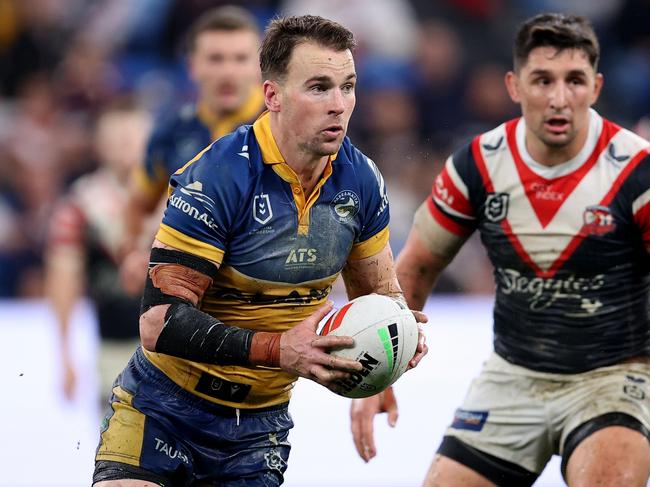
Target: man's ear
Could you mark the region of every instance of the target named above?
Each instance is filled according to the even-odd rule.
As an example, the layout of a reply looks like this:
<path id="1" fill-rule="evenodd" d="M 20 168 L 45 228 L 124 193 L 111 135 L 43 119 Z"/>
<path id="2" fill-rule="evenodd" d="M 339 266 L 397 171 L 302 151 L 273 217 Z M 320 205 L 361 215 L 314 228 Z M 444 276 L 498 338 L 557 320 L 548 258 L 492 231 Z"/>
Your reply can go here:
<path id="1" fill-rule="evenodd" d="M 519 93 L 519 88 L 518 84 L 519 80 L 517 74 L 512 71 L 508 71 L 505 76 L 505 84 L 509 95 L 513 102 L 520 103 L 521 99 Z"/>
<path id="2" fill-rule="evenodd" d="M 594 93 L 593 94 L 591 102 L 591 105 L 595 104 L 598 99 L 602 89 L 604 82 L 604 78 L 602 74 L 601 73 L 597 73 L 595 77 Z"/>
<path id="3" fill-rule="evenodd" d="M 265 104 L 267 109 L 271 112 L 279 112 L 281 107 L 281 100 L 282 96 L 279 84 L 275 81 L 270 80 L 266 80 L 263 84 L 263 89 Z"/>

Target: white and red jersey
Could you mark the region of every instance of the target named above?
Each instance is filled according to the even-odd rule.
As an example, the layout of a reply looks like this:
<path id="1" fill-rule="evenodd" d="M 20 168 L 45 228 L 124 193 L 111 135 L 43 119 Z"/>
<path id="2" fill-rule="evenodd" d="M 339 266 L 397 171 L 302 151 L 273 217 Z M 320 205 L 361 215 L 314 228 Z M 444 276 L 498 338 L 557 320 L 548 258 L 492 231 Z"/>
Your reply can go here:
<path id="1" fill-rule="evenodd" d="M 570 161 L 553 167 L 546 167 L 535 162 L 524 147 L 525 123 L 523 118 L 515 119 L 479 136 L 451 156 L 434 184 L 428 208 L 435 221 L 448 231 L 460 237 L 478 229 L 495 270 L 496 298 L 494 313 L 494 343 L 496 352 L 511 362 L 541 371 L 573 373 L 616 363 L 631 357 L 650 355 L 650 333 L 648 309 L 648 294 L 650 283 L 650 171 L 649 142 L 605 119 L 591 110 L 588 139 L 580 153 Z"/>
<path id="2" fill-rule="evenodd" d="M 117 255 L 124 236 L 124 216 L 128 199 L 128 194 L 126 189 L 111 172 L 105 169 L 100 169 L 76 179 L 68 193 L 55 208 L 50 222 L 48 244 L 50 248 L 67 247 L 80 252 L 85 258 L 88 294 L 96 308 L 101 338 L 122 340 L 137 338 L 139 334 L 139 317 L 140 299 L 129 296 L 124 292 L 120 279 Z"/>

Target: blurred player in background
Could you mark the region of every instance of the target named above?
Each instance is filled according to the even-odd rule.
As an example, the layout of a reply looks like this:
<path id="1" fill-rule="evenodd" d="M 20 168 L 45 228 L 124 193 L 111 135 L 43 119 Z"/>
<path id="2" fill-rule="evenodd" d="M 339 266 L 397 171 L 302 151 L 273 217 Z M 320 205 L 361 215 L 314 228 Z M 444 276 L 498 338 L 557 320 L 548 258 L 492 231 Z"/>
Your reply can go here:
<path id="1" fill-rule="evenodd" d="M 517 34 L 514 49 L 514 70 L 506 75 L 506 86 L 512 99 L 521 106 L 523 116 L 479 136 L 453 154 L 434 183 L 432 195 L 417 211 L 407 244 L 397 260 L 397 274 L 410 307 L 421 310 L 438 276 L 473 231 L 478 230 L 495 269 L 494 351 L 470 389 L 445 436 L 426 479 L 426 486 L 531 486 L 554 453 L 562 456 L 562 473 L 570 486 L 645 486 L 650 474 L 650 335 L 648 305 L 650 278 L 650 142 L 607 120 L 591 108 L 600 94 L 604 79 L 597 71 L 599 44 L 591 25 L 584 18 L 560 14 L 540 14 L 523 23 Z M 357 451 L 367 461 L 375 455 L 372 424 L 375 413 L 387 411 L 393 424 L 397 414 L 394 398 L 390 392 L 352 403 L 352 427 Z"/>
<path id="2" fill-rule="evenodd" d="M 143 164 L 135 171 L 129 188 L 130 202 L 126 216 L 128 237 L 123 248 L 124 263 L 122 269 L 124 284 L 131 293 L 138 294 L 142 291 L 151 242 L 156 231 L 145 224 L 152 212 L 157 225 L 169 179 L 174 172 L 212 142 L 245 123 L 252 123 L 264 108 L 263 94 L 260 89 L 260 74 L 258 60 L 260 37 L 259 29 L 254 17 L 246 10 L 230 5 L 207 11 L 197 19 L 187 34 L 188 66 L 191 79 L 196 83 L 198 94 L 197 103 L 184 106 L 171 117 L 164 118 L 155 128 L 149 142 Z"/>
<path id="3" fill-rule="evenodd" d="M 70 327 L 75 307 L 85 294 L 89 297 L 96 311 L 101 342 L 98 360 L 101 397 L 104 401 L 110 393 L 112 381 L 128 361 L 138 344 L 139 299 L 126 295 L 120 283 L 118 268 L 118 253 L 125 237 L 123 216 L 129 202 L 126 187 L 130 173 L 142 157 L 150 128 L 150 117 L 143 111 L 123 102 L 109 108 L 99 117 L 95 131 L 95 152 L 99 168 L 75 181 L 70 190 L 57 205 L 50 222 L 49 237 L 45 254 L 45 271 L 46 293 L 54 310 L 59 325 L 64 394 L 68 399 L 73 397 L 77 376 L 71 351 Z"/>
<path id="4" fill-rule="evenodd" d="M 118 379 L 97 454 L 94 479 L 96 487 L 160 485 L 276 486 L 282 483 L 290 449 L 288 434 L 293 425 L 287 409 L 292 387 L 299 375 L 336 391 L 337 381 L 362 368 L 358 362 L 326 354 L 330 348 L 351 346 L 351 337 L 318 336 L 315 332 L 318 322 L 333 308 L 328 299 L 334 279 L 342 272 L 350 298 L 374 292 L 401 297 L 388 242 L 389 209 L 384 182 L 374 163 L 354 147 L 345 135 L 355 103 L 356 72 L 351 51 L 355 44 L 352 33 L 337 23 L 315 16 L 278 18 L 270 24 L 261 48 L 260 60 L 267 111 L 251 126 L 245 126 L 213 143 L 172 177 L 168 205 L 153 246 L 140 323 L 142 345 Z M 422 341 L 410 365 L 414 366 L 426 351 Z"/>

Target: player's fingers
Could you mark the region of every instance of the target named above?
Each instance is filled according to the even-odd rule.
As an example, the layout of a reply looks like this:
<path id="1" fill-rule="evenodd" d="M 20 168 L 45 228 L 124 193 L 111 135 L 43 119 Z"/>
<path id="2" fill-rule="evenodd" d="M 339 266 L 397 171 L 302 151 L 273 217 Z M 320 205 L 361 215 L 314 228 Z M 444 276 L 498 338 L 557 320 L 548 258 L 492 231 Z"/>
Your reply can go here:
<path id="1" fill-rule="evenodd" d="M 420 311 L 415 310 L 411 310 L 415 318 L 418 323 L 427 323 L 428 319 L 427 315 Z"/>
<path id="2" fill-rule="evenodd" d="M 339 336 L 328 335 L 324 336 L 319 336 L 312 341 L 312 346 L 317 347 L 322 349 L 341 348 L 349 348 L 354 346 L 354 338 L 347 336 Z"/>
<path id="3" fill-rule="evenodd" d="M 333 306 L 333 302 L 329 299 L 325 304 L 320 307 L 310 316 L 308 320 L 310 324 L 314 331 L 315 331 L 320 321 L 332 310 Z"/>
<path id="4" fill-rule="evenodd" d="M 361 447 L 362 451 L 360 453 L 363 459 L 367 462 L 371 459 L 376 456 L 376 449 L 374 439 L 374 414 L 368 413 L 363 415 L 360 426 L 361 430 Z"/>
<path id="5" fill-rule="evenodd" d="M 358 372 L 364 369 L 361 363 L 357 361 L 340 357 L 337 357 L 333 355 L 326 354 L 326 356 L 322 364 L 326 366 L 330 369 L 348 372 Z"/>
<path id="6" fill-rule="evenodd" d="M 396 399 L 394 395 L 393 388 L 389 386 L 383 393 L 383 405 L 388 414 L 388 422 L 391 427 L 395 426 L 398 419 L 398 408 Z"/>
<path id="7" fill-rule="evenodd" d="M 349 373 L 345 371 L 339 370 L 332 370 L 319 365 L 313 365 L 309 370 L 309 374 L 315 381 L 324 386 L 329 387 L 335 382 L 340 380 L 349 378 Z"/>
<path id="8" fill-rule="evenodd" d="M 362 402 L 356 398 L 351 404 L 350 414 L 351 418 L 351 430 L 355 447 L 359 455 L 364 461 L 368 461 L 364 455 L 364 451 L 361 425 L 363 420 Z"/>

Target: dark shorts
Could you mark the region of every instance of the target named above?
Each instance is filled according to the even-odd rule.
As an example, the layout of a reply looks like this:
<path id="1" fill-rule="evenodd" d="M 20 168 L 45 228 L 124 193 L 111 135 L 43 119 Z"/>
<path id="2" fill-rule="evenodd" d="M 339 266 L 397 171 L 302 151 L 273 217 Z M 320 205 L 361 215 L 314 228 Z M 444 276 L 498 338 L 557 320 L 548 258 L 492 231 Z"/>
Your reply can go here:
<path id="1" fill-rule="evenodd" d="M 293 425 L 286 403 L 273 407 L 251 410 L 239 410 L 211 403 L 187 392 L 170 380 L 144 357 L 142 351 L 138 349 L 114 385 L 110 411 L 103 422 L 93 481 L 128 479 L 148 480 L 164 487 L 190 486 L 200 481 L 202 485 L 225 486 L 277 486 L 282 484 L 290 449 L 288 434 Z"/>

